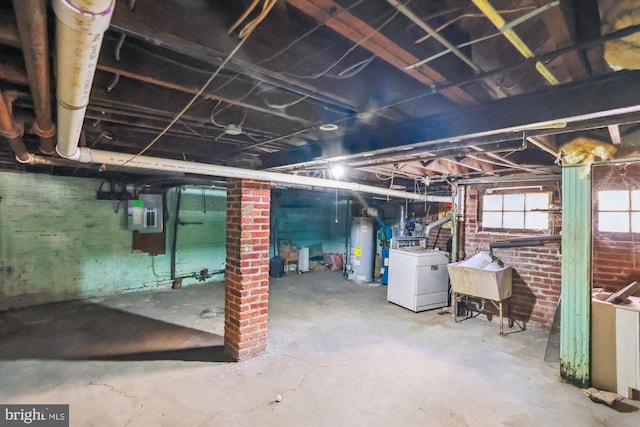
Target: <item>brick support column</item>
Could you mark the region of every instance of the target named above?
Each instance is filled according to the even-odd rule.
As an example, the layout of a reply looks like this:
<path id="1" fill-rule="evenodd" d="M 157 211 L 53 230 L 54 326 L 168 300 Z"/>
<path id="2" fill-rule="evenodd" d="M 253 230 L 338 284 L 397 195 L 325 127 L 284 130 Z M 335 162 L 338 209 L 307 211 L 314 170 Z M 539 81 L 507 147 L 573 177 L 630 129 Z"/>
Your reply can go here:
<path id="1" fill-rule="evenodd" d="M 259 181 L 235 179 L 227 179 L 227 217 L 225 291 L 225 329 L 224 338 L 226 351 L 237 361 L 252 357 L 266 349 L 267 337 L 269 273 L 270 183 Z"/>

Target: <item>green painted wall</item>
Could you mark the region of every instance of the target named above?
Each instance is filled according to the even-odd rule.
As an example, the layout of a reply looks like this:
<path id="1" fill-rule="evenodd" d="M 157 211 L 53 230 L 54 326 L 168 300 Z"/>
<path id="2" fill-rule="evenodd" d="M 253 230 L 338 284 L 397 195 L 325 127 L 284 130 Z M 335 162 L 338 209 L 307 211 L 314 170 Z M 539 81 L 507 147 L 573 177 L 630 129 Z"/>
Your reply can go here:
<path id="1" fill-rule="evenodd" d="M 145 253 L 133 253 L 131 247 L 132 233 L 122 227 L 123 209 L 115 213 L 117 202 L 96 200 L 96 193 L 102 181 L 90 179 L 58 177 L 43 175 L 1 172 L 0 178 L 0 309 L 72 299 L 169 286 L 170 257 L 169 252 L 172 235 L 171 222 L 174 218 L 175 192 L 171 191 L 168 196 L 169 223 L 167 227 L 167 254 L 153 257 Z M 206 189 L 204 199 L 202 189 L 185 189 L 180 217 L 184 222 L 201 222 L 201 224 L 179 226 L 177 260 L 177 274 L 187 274 L 205 268 L 216 271 L 225 260 L 225 204 L 226 194 L 224 190 Z M 185 285 L 198 282 L 193 279 L 183 281 Z"/>
<path id="2" fill-rule="evenodd" d="M 219 270 L 226 259 L 226 189 L 216 189 L 197 187 L 183 187 L 179 217 L 176 259 L 176 275 L 181 276 L 207 268 L 211 271 Z M 156 272 L 161 274 L 165 277 L 169 277 L 170 271 L 169 251 L 173 240 L 173 226 L 176 201 L 176 190 L 172 190 L 168 195 L 169 217 L 167 227 L 167 255 L 162 258 L 157 256 L 157 262 L 162 264 L 160 269 L 156 268 Z M 220 275 L 211 279 L 222 280 L 224 276 Z M 182 284 L 189 284 L 191 280 L 185 280 Z"/>
<path id="3" fill-rule="evenodd" d="M 272 208 L 271 212 L 272 234 L 272 245 L 276 235 L 278 240 L 283 239 L 289 240 L 291 244 L 301 247 L 318 243 L 322 243 L 326 253 L 345 253 L 345 237 L 347 233 L 347 224 L 351 221 L 347 217 L 347 200 L 339 199 L 336 212 L 336 204 L 335 193 L 328 191 L 315 191 L 293 190 L 272 191 Z"/>

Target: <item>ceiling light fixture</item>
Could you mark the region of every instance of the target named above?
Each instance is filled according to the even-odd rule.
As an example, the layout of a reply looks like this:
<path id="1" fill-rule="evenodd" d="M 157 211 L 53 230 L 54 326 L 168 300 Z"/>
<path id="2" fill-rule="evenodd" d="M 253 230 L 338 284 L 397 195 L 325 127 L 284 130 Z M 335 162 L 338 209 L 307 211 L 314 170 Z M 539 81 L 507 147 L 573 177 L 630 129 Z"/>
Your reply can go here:
<path id="1" fill-rule="evenodd" d="M 338 127 L 337 125 L 332 123 L 327 123 L 329 124 L 324 124 L 319 126 L 319 129 L 323 131 L 334 131 L 338 129 Z"/>
<path id="2" fill-rule="evenodd" d="M 229 124 L 225 127 L 225 134 L 237 136 L 237 135 L 241 135 L 243 132 L 241 125 Z"/>
<path id="3" fill-rule="evenodd" d="M 339 165 L 335 165 L 331 170 L 332 176 L 336 179 L 340 179 L 344 174 L 344 170 L 343 166 Z"/>

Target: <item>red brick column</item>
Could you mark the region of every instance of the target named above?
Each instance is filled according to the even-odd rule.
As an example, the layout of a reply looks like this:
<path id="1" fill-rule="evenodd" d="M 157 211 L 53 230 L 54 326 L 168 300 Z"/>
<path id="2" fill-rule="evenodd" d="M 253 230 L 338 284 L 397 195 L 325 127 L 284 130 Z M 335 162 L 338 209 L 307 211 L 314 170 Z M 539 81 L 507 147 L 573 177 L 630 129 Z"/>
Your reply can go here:
<path id="1" fill-rule="evenodd" d="M 225 296 L 225 329 L 224 338 L 226 351 L 237 361 L 252 357 L 266 349 L 267 334 L 269 274 L 270 183 L 250 180 L 227 179 L 227 210 Z"/>

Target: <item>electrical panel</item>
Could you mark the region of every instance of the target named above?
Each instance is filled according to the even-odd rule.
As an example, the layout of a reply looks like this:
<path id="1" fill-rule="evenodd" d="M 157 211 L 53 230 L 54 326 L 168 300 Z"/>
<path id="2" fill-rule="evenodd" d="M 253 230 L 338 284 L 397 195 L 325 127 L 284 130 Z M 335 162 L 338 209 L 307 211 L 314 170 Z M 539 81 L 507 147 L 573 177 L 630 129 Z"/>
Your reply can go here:
<path id="1" fill-rule="evenodd" d="M 160 194 L 140 194 L 138 200 L 131 200 L 127 201 L 126 221 L 127 229 L 144 233 L 159 233 L 163 231 L 164 220 L 163 219 L 163 196 Z"/>

